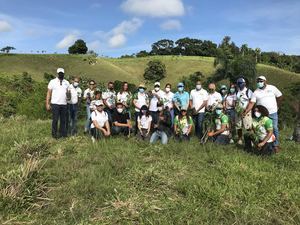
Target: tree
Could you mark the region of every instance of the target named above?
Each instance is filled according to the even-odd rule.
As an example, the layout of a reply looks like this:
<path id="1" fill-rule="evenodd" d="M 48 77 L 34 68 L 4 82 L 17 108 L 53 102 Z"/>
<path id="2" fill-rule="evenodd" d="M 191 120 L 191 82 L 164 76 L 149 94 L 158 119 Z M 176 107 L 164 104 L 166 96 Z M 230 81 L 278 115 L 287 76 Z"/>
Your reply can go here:
<path id="1" fill-rule="evenodd" d="M 150 55 L 150 53 L 149 53 L 145 50 L 143 50 L 139 52 L 136 54 L 136 57 L 146 57 Z"/>
<path id="2" fill-rule="evenodd" d="M 153 82 L 159 81 L 164 78 L 166 77 L 166 66 L 161 61 L 157 60 L 152 60 L 154 61 L 149 61 L 145 70 L 144 74 L 144 78 L 146 81 Z"/>
<path id="3" fill-rule="evenodd" d="M 187 76 L 183 76 L 180 80 L 181 83 L 182 81 L 185 85 L 185 90 L 192 91 L 190 90 L 194 89 L 197 81 L 202 80 L 204 79 L 204 75 L 199 71 L 195 72 L 186 77 Z"/>
<path id="4" fill-rule="evenodd" d="M 295 63 L 292 68 L 293 68 L 293 71 L 297 73 L 300 73 L 300 61 L 296 63 Z"/>
<path id="5" fill-rule="evenodd" d="M 172 55 L 174 46 L 174 41 L 166 39 L 162 39 L 164 40 L 160 40 L 152 44 L 152 49 L 151 53 L 155 55 Z"/>
<path id="6" fill-rule="evenodd" d="M 79 39 L 71 46 L 70 46 L 68 50 L 69 54 L 86 54 L 88 50 L 88 49 L 85 42 L 83 40 Z"/>
<path id="7" fill-rule="evenodd" d="M 10 51 L 15 50 L 15 48 L 11 46 L 7 46 L 5 47 L 0 50 L 0 51 L 8 54 Z"/>

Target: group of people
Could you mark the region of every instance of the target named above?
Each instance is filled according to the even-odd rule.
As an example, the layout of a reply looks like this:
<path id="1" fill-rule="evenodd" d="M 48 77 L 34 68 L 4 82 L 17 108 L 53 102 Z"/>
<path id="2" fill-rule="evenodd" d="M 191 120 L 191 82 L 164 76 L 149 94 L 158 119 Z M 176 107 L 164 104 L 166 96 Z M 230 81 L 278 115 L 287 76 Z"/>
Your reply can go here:
<path id="1" fill-rule="evenodd" d="M 193 131 L 201 142 L 208 139 L 218 144 L 226 145 L 235 142 L 240 145 L 245 144 L 245 149 L 262 154 L 270 154 L 279 151 L 278 108 L 282 98 L 282 93 L 274 86 L 267 83 L 266 77 L 260 75 L 257 79 L 257 88 L 253 93 L 247 86 L 246 81 L 242 76 L 228 87 L 224 85 L 217 91 L 216 84 L 211 82 L 208 86 L 208 91 L 203 88 L 201 81 L 197 81 L 194 89 L 187 93 L 184 83 L 178 83 L 177 90 L 173 94 L 171 84 L 167 83 L 163 89 L 160 82 L 155 82 L 152 90 L 148 91 L 144 84 L 139 85 L 136 93 L 130 93 L 127 81 L 124 82 L 120 91 L 116 92 L 113 81 L 108 83 L 107 90 L 103 92 L 98 89 L 95 80 L 89 81 L 89 86 L 83 93 L 80 87 L 80 78 L 74 78 L 70 84 L 64 77 L 64 68 L 57 68 L 57 77 L 49 82 L 46 103 L 47 110 L 52 110 L 52 134 L 53 138 L 65 137 L 69 134 L 74 136 L 77 132 L 77 114 L 80 102 L 84 102 L 86 111 L 85 133 L 91 134 L 93 142 L 99 139 L 115 135 L 122 135 L 127 136 L 134 135 L 138 138 L 153 143 L 159 141 L 166 145 L 171 137 L 179 141 L 189 141 Z M 57 132 L 58 120 L 60 120 L 59 132 Z"/>

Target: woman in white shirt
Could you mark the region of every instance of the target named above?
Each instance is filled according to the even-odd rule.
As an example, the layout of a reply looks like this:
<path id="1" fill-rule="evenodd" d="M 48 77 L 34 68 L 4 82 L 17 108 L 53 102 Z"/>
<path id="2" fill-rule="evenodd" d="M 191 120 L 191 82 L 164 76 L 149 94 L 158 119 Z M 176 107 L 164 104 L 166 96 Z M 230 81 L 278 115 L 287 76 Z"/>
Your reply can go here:
<path id="1" fill-rule="evenodd" d="M 103 109 L 104 106 L 103 101 L 100 100 L 95 103 L 96 109 L 91 114 L 91 119 L 92 123 L 91 125 L 91 129 L 92 139 L 94 143 L 95 139 L 98 139 L 104 136 L 105 137 L 109 137 L 111 133 L 110 131 L 110 127 L 108 117 L 108 115 Z"/>
<path id="2" fill-rule="evenodd" d="M 132 98 L 132 94 L 131 93 L 128 89 L 128 82 L 123 82 L 121 91 L 117 93 L 117 102 L 121 102 L 125 107 L 126 108 L 126 112 L 128 112 L 131 119 L 130 112 L 130 102 Z"/>
<path id="3" fill-rule="evenodd" d="M 137 119 L 138 127 L 138 138 L 144 140 L 148 140 L 150 137 L 150 132 L 152 120 L 152 118 L 149 111 L 148 107 L 145 105 L 144 104 L 141 108 L 140 113 Z"/>

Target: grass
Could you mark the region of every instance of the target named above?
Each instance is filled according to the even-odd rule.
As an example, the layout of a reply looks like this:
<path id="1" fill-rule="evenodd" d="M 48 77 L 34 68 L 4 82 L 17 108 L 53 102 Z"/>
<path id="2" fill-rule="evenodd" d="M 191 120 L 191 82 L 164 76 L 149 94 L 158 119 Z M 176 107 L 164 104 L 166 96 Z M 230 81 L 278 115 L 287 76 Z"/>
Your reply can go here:
<path id="1" fill-rule="evenodd" d="M 215 71 L 213 64 L 215 58 L 209 57 L 161 56 L 157 56 L 141 58 L 125 58 L 121 59 L 99 58 L 97 60 L 97 64 L 91 65 L 86 61 L 84 61 L 88 56 L 68 55 L 28 55 L 16 54 L 6 55 L 2 54 L 0 57 L 0 75 L 12 75 L 21 74 L 25 71 L 32 75 L 34 79 L 42 80 L 44 72 L 55 74 L 57 67 L 64 67 L 67 74 L 84 76 L 105 82 L 113 80 L 126 80 L 129 82 L 137 84 L 143 81 L 143 75 L 146 65 L 150 60 L 157 59 L 161 60 L 166 65 L 167 71 L 167 77 L 162 81 L 163 85 L 170 81 L 174 86 L 182 76 L 186 76 L 200 70 L 206 77 L 211 76 Z M 270 82 L 282 88 L 288 86 L 292 82 L 300 81 L 300 75 L 295 73 L 289 72 L 275 67 L 259 64 L 257 67 L 258 73 L 266 75 Z"/>
<path id="2" fill-rule="evenodd" d="M 81 135 L 58 141 L 50 138 L 50 121 L 46 120 L 31 121 L 22 116 L 8 119 L 1 119 L 0 126 L 1 131 L 0 136 L 0 151 L 1 155 L 0 170 L 1 175 L 0 224 L 300 224 L 300 197 L 299 193 L 300 181 L 300 145 L 282 140 L 283 151 L 279 154 L 269 157 L 260 157 L 248 154 L 233 145 L 226 147 L 221 147 L 210 144 L 201 147 L 194 138 L 190 144 L 170 142 L 167 146 L 149 144 L 132 139 L 126 140 L 122 138 L 107 139 L 93 145 L 88 137 Z M 2 191 L 13 185 L 20 185 L 22 190 L 15 195 L 4 195 Z"/>

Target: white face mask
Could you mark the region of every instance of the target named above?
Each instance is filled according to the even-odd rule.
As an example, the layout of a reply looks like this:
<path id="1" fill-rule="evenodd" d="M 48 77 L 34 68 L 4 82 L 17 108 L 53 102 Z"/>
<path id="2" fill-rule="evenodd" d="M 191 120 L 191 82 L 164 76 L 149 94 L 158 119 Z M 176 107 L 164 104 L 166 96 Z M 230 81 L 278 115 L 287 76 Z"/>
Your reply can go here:
<path id="1" fill-rule="evenodd" d="M 121 108 L 117 108 L 118 113 L 122 113 L 123 111 L 123 109 Z"/>
<path id="2" fill-rule="evenodd" d="M 163 107 L 158 107 L 158 111 L 162 111 L 163 109 Z"/>
<path id="3" fill-rule="evenodd" d="M 161 89 L 158 87 L 156 87 L 153 89 L 157 92 Z"/>
<path id="4" fill-rule="evenodd" d="M 196 87 L 197 90 L 199 90 L 203 87 L 201 85 L 197 84 Z"/>
<path id="5" fill-rule="evenodd" d="M 80 84 L 78 82 L 74 82 L 73 85 L 75 87 L 76 87 Z"/>
<path id="6" fill-rule="evenodd" d="M 170 92 L 170 88 L 166 87 L 168 88 L 165 88 L 166 92 Z"/>
<path id="7" fill-rule="evenodd" d="M 255 113 L 254 111 L 254 114 L 256 118 L 260 118 L 261 117 L 261 113 L 256 111 Z"/>

